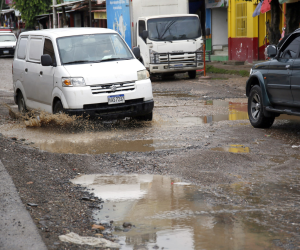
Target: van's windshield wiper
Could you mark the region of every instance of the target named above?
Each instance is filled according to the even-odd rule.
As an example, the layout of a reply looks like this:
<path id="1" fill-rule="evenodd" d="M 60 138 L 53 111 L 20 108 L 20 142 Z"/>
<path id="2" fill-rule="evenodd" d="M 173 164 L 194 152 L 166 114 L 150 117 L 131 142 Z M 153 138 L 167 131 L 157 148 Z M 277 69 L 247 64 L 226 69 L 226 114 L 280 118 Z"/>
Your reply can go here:
<path id="1" fill-rule="evenodd" d="M 118 60 L 129 60 L 133 58 L 105 58 L 107 59 L 103 59 L 96 62 L 100 62 L 109 61 Z"/>
<path id="2" fill-rule="evenodd" d="M 78 60 L 76 61 L 72 61 L 64 63 L 64 65 L 68 64 L 72 64 L 85 63 L 98 62 L 96 61 L 82 60 Z"/>

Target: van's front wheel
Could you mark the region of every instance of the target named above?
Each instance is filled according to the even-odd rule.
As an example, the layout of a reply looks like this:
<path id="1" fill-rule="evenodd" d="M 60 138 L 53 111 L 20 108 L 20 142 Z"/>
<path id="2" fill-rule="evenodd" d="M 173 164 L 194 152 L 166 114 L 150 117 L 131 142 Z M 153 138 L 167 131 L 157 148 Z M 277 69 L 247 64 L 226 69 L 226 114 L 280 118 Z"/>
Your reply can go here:
<path id="1" fill-rule="evenodd" d="M 63 113 L 63 106 L 60 100 L 56 101 L 56 102 L 54 106 L 53 113 L 55 114 L 59 113 Z"/>
<path id="2" fill-rule="evenodd" d="M 153 117 L 153 112 L 150 113 L 142 116 L 140 116 L 136 117 L 137 120 L 146 121 L 152 121 Z"/>

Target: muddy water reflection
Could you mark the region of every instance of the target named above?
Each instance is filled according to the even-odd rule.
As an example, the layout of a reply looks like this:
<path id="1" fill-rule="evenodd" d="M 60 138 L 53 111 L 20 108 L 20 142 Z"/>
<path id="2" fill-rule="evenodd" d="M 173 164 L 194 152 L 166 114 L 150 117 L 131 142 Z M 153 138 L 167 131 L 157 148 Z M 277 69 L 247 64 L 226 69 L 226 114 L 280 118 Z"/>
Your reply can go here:
<path id="1" fill-rule="evenodd" d="M 114 220 L 114 225 L 119 227 L 126 221 L 136 225 L 129 232 L 115 231 L 114 235 L 118 235 L 122 245 L 121 249 L 151 249 L 157 246 L 161 249 L 196 249 L 264 249 L 274 249 L 272 245 L 273 236 L 268 233 L 266 229 L 254 224 L 250 224 L 245 221 L 246 216 L 254 212 L 259 213 L 259 209 L 253 209 L 243 210 L 238 208 L 230 209 L 221 206 L 217 207 L 213 206 L 206 201 L 210 198 L 195 186 L 191 185 L 175 185 L 181 180 L 164 176 L 146 175 L 127 175 L 119 176 L 97 175 L 83 175 L 71 181 L 75 184 L 79 184 L 86 187 L 98 197 L 104 199 L 103 209 L 94 212 L 94 218 L 99 224 L 101 220 Z"/>
<path id="2" fill-rule="evenodd" d="M 198 125 L 215 122 L 224 121 L 246 120 L 248 120 L 247 105 L 247 103 L 229 102 L 230 101 L 220 100 L 210 100 L 204 102 L 204 105 L 210 105 L 219 108 L 217 107 L 229 109 L 227 114 L 219 114 L 207 116 L 199 116 L 201 117 L 192 116 L 179 118 L 177 119 L 177 123 L 181 125 Z"/>
<path id="3" fill-rule="evenodd" d="M 153 151 L 156 149 L 153 145 L 153 140 L 140 140 L 128 141 L 124 140 L 122 141 L 102 139 L 95 139 L 88 142 L 83 142 L 85 141 L 79 143 L 66 140 L 60 140 L 53 142 L 43 142 L 35 144 L 42 150 L 53 152 L 62 153 L 85 154 L 98 154 L 109 153 L 128 152 L 133 151 L 142 152 Z"/>
<path id="4" fill-rule="evenodd" d="M 217 151 L 225 152 L 238 153 L 249 153 L 250 151 L 249 147 L 246 147 L 242 145 L 231 145 L 227 147 L 219 147 L 213 148 L 210 150 Z"/>

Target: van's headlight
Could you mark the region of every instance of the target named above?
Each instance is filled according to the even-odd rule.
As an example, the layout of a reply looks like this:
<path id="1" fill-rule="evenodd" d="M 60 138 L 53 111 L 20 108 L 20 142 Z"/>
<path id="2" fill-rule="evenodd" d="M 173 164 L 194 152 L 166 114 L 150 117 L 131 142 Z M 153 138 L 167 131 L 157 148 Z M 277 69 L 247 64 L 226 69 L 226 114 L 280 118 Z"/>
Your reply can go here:
<path id="1" fill-rule="evenodd" d="M 149 72 L 146 70 L 140 70 L 142 71 L 138 71 L 137 74 L 137 80 L 144 80 L 149 78 L 150 76 Z"/>
<path id="2" fill-rule="evenodd" d="M 84 79 L 85 78 L 79 77 L 73 77 L 71 78 L 62 78 L 62 86 L 65 87 L 81 87 L 86 85 Z"/>

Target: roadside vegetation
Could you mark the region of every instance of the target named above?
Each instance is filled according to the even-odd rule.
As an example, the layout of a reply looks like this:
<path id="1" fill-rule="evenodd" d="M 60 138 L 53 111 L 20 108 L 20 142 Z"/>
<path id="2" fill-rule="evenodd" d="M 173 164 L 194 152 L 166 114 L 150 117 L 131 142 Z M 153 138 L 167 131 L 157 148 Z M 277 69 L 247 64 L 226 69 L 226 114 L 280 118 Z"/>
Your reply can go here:
<path id="1" fill-rule="evenodd" d="M 245 70 L 230 70 L 218 68 L 211 65 L 206 65 L 206 73 L 213 73 L 220 74 L 224 74 L 239 75 L 243 77 L 248 77 L 249 75 L 249 71 Z"/>

